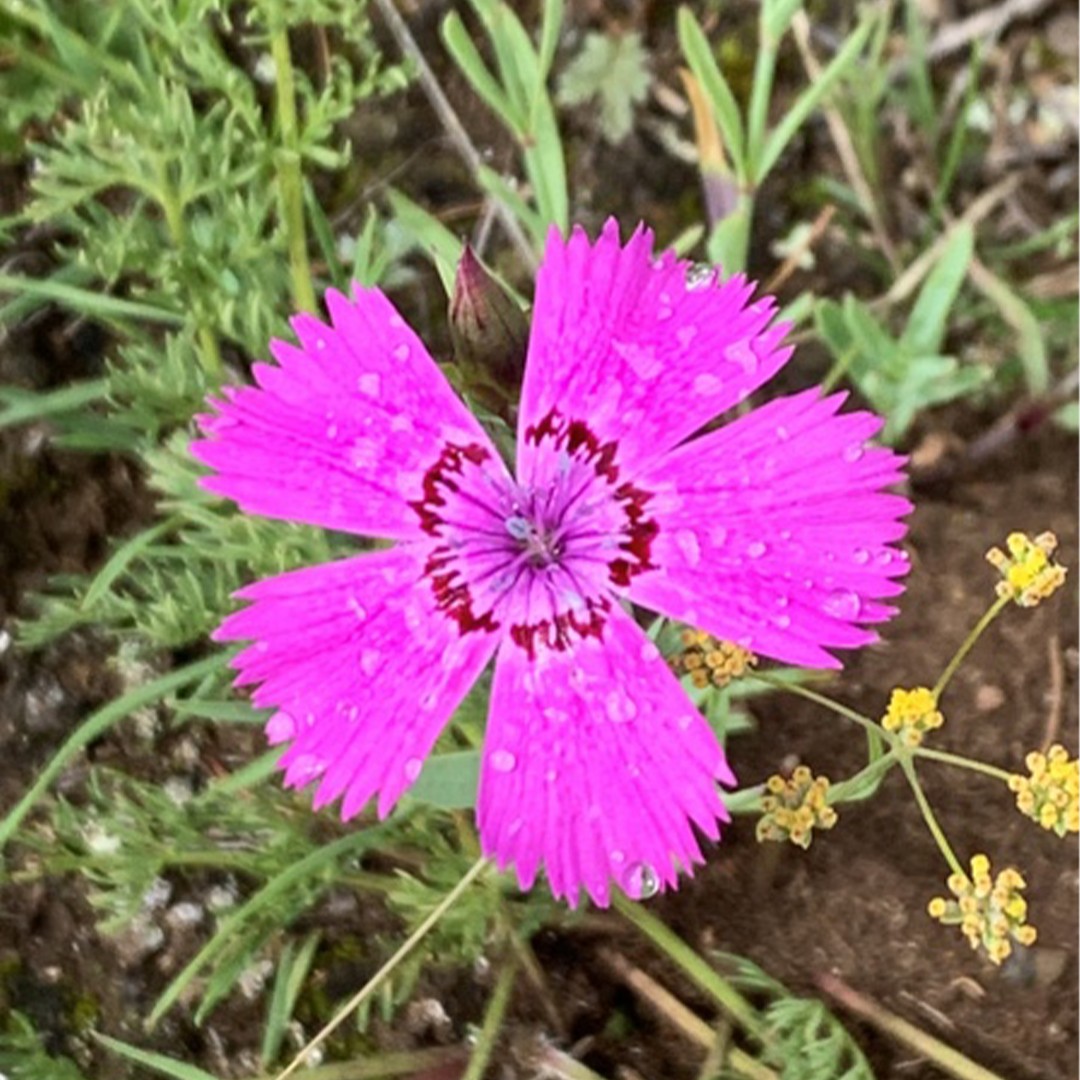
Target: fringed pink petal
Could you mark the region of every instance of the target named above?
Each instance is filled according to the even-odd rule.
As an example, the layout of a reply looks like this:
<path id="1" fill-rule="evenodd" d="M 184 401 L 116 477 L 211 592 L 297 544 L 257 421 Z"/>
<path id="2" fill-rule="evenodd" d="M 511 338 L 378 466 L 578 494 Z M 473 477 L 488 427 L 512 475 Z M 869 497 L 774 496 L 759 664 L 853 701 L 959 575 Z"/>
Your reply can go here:
<path id="1" fill-rule="evenodd" d="M 532 469 L 529 432 L 555 409 L 568 418 L 586 420 L 602 442 L 617 442 L 619 468 L 632 474 L 755 390 L 784 364 L 792 351 L 780 344 L 787 327 L 771 325 L 775 309 L 772 299 L 751 300 L 755 288 L 738 275 L 718 284 L 713 279 L 687 284 L 688 264 L 669 255 L 654 258 L 652 232 L 640 226 L 623 247 L 616 222 L 610 219 L 594 245 L 579 227 L 565 240 L 553 229 L 538 276 L 518 433 L 519 478 L 528 483 Z"/>
<path id="2" fill-rule="evenodd" d="M 602 907 L 609 903 L 611 882 L 634 897 L 642 894 L 653 880 L 660 887 L 674 887 L 679 872 L 703 860 L 693 826 L 712 839 L 718 838 L 718 820 L 727 820 L 717 784 L 734 782 L 719 743 L 654 646 L 626 613 L 614 606 L 601 639 L 581 639 L 571 651 L 541 651 L 534 660 L 514 644 L 504 643 L 497 658 L 479 790 L 478 817 L 483 849 L 502 866 L 513 865 L 523 888 L 528 888 L 543 865 L 554 894 L 576 905 L 582 888 Z"/>
<path id="3" fill-rule="evenodd" d="M 200 419 L 206 438 L 192 443 L 192 453 L 216 472 L 202 482 L 205 487 L 235 500 L 245 511 L 357 533 L 392 538 L 411 538 L 420 534 L 420 520 L 408 503 L 422 498 L 424 478 L 448 442 L 480 445 L 498 459 L 485 434 L 454 392 L 424 346 L 380 291 L 356 287 L 354 301 L 331 289 L 325 298 L 334 324 L 330 327 L 308 314 L 293 319 L 300 347 L 276 340 L 270 347 L 279 364 L 258 364 L 253 368 L 258 387 L 226 389 L 223 398 L 212 402 L 217 414 Z"/>
<path id="4" fill-rule="evenodd" d="M 907 529 L 900 519 L 912 509 L 909 501 L 881 490 L 901 480 L 902 457 L 866 443 L 882 423 L 868 412 L 838 413 L 844 394 L 823 398 L 814 390 L 774 401 L 677 449 L 635 481 L 655 494 L 648 506 L 660 529 L 653 543 L 654 569 L 634 578 L 629 591 L 634 601 L 775 659 L 809 666 L 838 667 L 827 649 L 856 647 L 877 640 L 863 625 L 888 619 L 896 610 L 877 601 L 903 592 L 898 578 L 908 571 L 907 555 L 894 545 Z"/>
<path id="5" fill-rule="evenodd" d="M 259 684 L 252 698 L 256 705 L 277 708 L 266 728 L 271 744 L 290 743 L 281 763 L 288 784 L 300 787 L 318 778 L 317 807 L 343 796 L 342 817 L 354 816 L 377 793 L 379 814 L 383 817 L 417 776 L 437 737 L 494 652 L 498 639 L 491 633 L 460 634 L 457 623 L 435 609 L 429 585 L 421 577 L 424 553 L 405 546 L 293 572 L 258 582 L 239 594 L 253 603 L 226 619 L 214 636 L 219 640 L 253 640 L 232 663 L 239 670 L 238 684 Z"/>

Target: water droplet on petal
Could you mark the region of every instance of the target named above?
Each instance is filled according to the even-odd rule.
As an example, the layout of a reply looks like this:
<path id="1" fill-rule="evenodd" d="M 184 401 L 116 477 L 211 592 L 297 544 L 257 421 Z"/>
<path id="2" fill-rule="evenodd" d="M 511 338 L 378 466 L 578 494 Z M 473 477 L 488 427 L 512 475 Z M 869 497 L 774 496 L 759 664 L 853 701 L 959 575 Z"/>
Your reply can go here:
<path id="1" fill-rule="evenodd" d="M 641 647 L 640 654 L 642 661 L 649 663 L 654 662 L 660 658 L 661 653 L 658 647 L 652 641 L 648 641 Z"/>
<path id="2" fill-rule="evenodd" d="M 860 565 L 865 565 L 869 562 L 871 557 L 869 551 L 863 548 L 859 548 L 854 551 L 852 557 L 854 562 Z"/>
<path id="3" fill-rule="evenodd" d="M 313 755 L 300 755 L 287 767 L 287 778 L 289 784 L 297 786 L 305 785 L 317 776 L 322 770 L 322 764 L 318 758 Z"/>
<path id="4" fill-rule="evenodd" d="M 840 589 L 830 593 L 824 601 L 823 608 L 826 613 L 838 619 L 849 621 L 855 619 L 859 614 L 861 607 L 860 597 L 852 591 Z"/>
<path id="5" fill-rule="evenodd" d="M 878 565 L 884 566 L 889 565 L 893 560 L 894 554 L 889 548 L 884 548 L 877 553 L 875 560 Z"/>
<path id="6" fill-rule="evenodd" d="M 332 440 L 336 438 L 339 429 L 336 423 L 331 422 L 327 427 L 325 433 L 327 439 Z"/>
<path id="7" fill-rule="evenodd" d="M 670 294 L 666 292 L 661 292 L 658 297 L 657 321 L 664 321 L 670 319 L 673 313 L 672 302 Z"/>
<path id="8" fill-rule="evenodd" d="M 792 621 L 790 616 L 786 614 L 781 614 L 774 617 L 773 622 L 780 629 L 786 629 L 790 627 Z"/>
<path id="9" fill-rule="evenodd" d="M 678 344 L 684 348 L 688 347 L 697 335 L 698 331 L 696 326 L 692 325 L 686 325 L 678 329 L 675 336 Z"/>
<path id="10" fill-rule="evenodd" d="M 683 714 L 677 721 L 678 728 L 682 731 L 688 731 L 694 722 L 694 716 L 690 714 Z"/>
<path id="11" fill-rule="evenodd" d="M 423 767 L 423 760 L 417 757 L 412 757 L 407 759 L 404 765 L 404 771 L 406 778 L 409 782 L 415 781 L 419 776 Z"/>
<path id="12" fill-rule="evenodd" d="M 693 381 L 692 387 L 694 392 L 703 396 L 713 396 L 721 391 L 723 384 L 721 380 L 717 376 L 707 373 L 703 373 L 696 376 Z"/>
<path id="13" fill-rule="evenodd" d="M 723 351 L 725 360 L 737 364 L 747 376 L 755 373 L 759 364 L 759 358 L 754 351 L 750 341 L 742 340 L 736 342 Z"/>
<path id="14" fill-rule="evenodd" d="M 790 437 L 790 432 L 785 426 L 780 425 L 775 428 L 775 434 L 778 441 L 782 442 L 787 441 Z"/>
<path id="15" fill-rule="evenodd" d="M 637 707 L 631 698 L 622 690 L 616 690 L 609 693 L 605 700 L 605 709 L 610 720 L 614 723 L 627 723 L 637 715 Z"/>
<path id="16" fill-rule="evenodd" d="M 367 615 L 367 610 L 363 607 L 355 596 L 350 596 L 348 600 L 348 608 L 354 615 L 358 621 L 362 621 L 366 619 Z"/>
<path id="17" fill-rule="evenodd" d="M 409 345 L 405 344 L 401 344 L 394 348 L 392 354 L 394 358 L 401 362 L 407 361 L 409 359 L 411 352 Z"/>
<path id="18" fill-rule="evenodd" d="M 557 779 L 558 775 L 557 769 L 549 768 L 545 773 L 545 780 L 549 783 L 553 783 Z"/>
<path id="19" fill-rule="evenodd" d="M 683 529 L 675 533 L 675 541 L 690 567 L 697 567 L 701 561 L 701 550 L 699 541 L 695 533 L 688 529 Z"/>
<path id="20" fill-rule="evenodd" d="M 517 762 L 516 756 L 511 752 L 505 749 L 498 749 L 491 754 L 490 761 L 492 768 L 498 772 L 505 773 L 509 773 L 515 769 Z"/>
<path id="21" fill-rule="evenodd" d="M 620 850 L 612 850 L 609 855 L 611 862 L 618 865 L 625 861 L 625 853 Z"/>
<path id="22" fill-rule="evenodd" d="M 360 392 L 366 396 L 374 398 L 379 396 L 381 388 L 381 376 L 377 373 L 370 372 L 360 375 L 357 381 L 357 386 Z"/>
<path id="23" fill-rule="evenodd" d="M 747 547 L 746 551 L 750 558 L 757 559 L 765 555 L 768 549 L 767 544 L 760 540 L 750 542 Z"/>
<path id="24" fill-rule="evenodd" d="M 375 649 L 364 649 L 361 654 L 360 661 L 360 667 L 362 672 L 367 675 L 373 675 L 379 667 L 381 657 L 381 653 Z"/>
<path id="25" fill-rule="evenodd" d="M 658 876 L 651 866 L 645 863 L 633 863 L 627 869 L 623 877 L 623 889 L 631 899 L 640 900 L 649 899 L 658 893 L 660 886 L 660 881 Z"/>
<path id="26" fill-rule="evenodd" d="M 564 710 L 556 707 L 550 706 L 543 709 L 543 714 L 546 719 L 557 724 L 565 723 L 569 718 L 569 714 Z"/>
<path id="27" fill-rule="evenodd" d="M 326 347 L 326 340 L 321 337 L 316 339 L 315 345 L 317 350 L 324 350 Z"/>
<path id="28" fill-rule="evenodd" d="M 295 723 L 290 715 L 282 711 L 278 711 L 268 720 L 265 731 L 268 742 L 272 745 L 277 745 L 292 738 L 295 733 Z"/>
<path id="29" fill-rule="evenodd" d="M 847 447 L 843 452 L 843 460 L 849 463 L 854 463 L 860 460 L 864 456 L 865 448 L 862 443 L 855 443 Z"/>

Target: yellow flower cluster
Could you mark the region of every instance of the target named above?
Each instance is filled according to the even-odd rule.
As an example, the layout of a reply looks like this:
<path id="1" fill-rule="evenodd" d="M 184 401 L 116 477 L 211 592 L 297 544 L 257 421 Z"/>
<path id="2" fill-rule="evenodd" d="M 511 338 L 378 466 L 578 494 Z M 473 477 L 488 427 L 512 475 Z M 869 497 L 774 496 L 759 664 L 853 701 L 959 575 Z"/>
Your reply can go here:
<path id="1" fill-rule="evenodd" d="M 892 691 L 887 712 L 880 722 L 885 730 L 898 735 L 907 746 L 916 747 L 921 744 L 926 733 L 942 726 L 944 719 L 936 704 L 933 692 L 923 686 L 910 690 L 897 688 Z"/>
<path id="2" fill-rule="evenodd" d="M 788 780 L 779 775 L 772 775 L 766 783 L 766 793 L 762 799 L 763 816 L 758 821 L 756 831 L 758 841 L 789 841 L 805 849 L 811 844 L 813 828 L 831 829 L 837 821 L 837 813 L 826 803 L 830 782 L 825 776 L 814 778 L 809 768 L 799 765 Z"/>
<path id="3" fill-rule="evenodd" d="M 689 674 L 694 686 L 701 689 L 711 684 L 721 689 L 757 663 L 757 658 L 752 652 L 731 642 L 721 641 L 702 631 L 687 629 L 682 633 L 683 650 L 676 659 L 675 665 L 677 672 Z"/>
<path id="4" fill-rule="evenodd" d="M 1027 904 L 1021 893 L 1027 884 L 1017 870 L 1008 868 L 998 873 L 996 880 L 991 878 L 989 858 L 981 853 L 971 858 L 971 877 L 955 872 L 946 881 L 954 898 L 935 897 L 928 905 L 928 914 L 946 925 L 959 925 L 973 949 L 984 949 L 992 963 L 999 964 L 1011 954 L 1014 942 L 1026 946 L 1036 941 L 1036 929 L 1026 923 Z"/>
<path id="5" fill-rule="evenodd" d="M 1025 760 L 1030 776 L 1015 774 L 1009 778 L 1009 787 L 1016 795 L 1017 805 L 1021 812 L 1060 837 L 1080 831 L 1080 759 L 1069 759 L 1067 749 L 1056 743 L 1045 755 L 1038 752 L 1029 753 Z"/>
<path id="6" fill-rule="evenodd" d="M 1051 595 L 1065 581 L 1066 569 L 1050 560 L 1057 547 L 1057 539 L 1052 532 L 1044 532 L 1033 540 L 1023 533 L 1015 532 L 1008 536 L 1006 543 L 1008 554 L 995 547 L 987 552 L 986 559 L 1002 574 L 1002 580 L 997 583 L 996 590 L 999 596 L 1012 598 L 1019 606 L 1032 607 Z"/>

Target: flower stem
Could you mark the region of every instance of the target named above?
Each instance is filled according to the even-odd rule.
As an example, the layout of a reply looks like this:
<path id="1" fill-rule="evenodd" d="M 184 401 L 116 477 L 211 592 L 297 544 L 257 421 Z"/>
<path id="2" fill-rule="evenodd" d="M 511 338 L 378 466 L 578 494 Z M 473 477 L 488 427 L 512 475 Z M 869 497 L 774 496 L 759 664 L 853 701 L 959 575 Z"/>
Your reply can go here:
<path id="1" fill-rule="evenodd" d="M 519 963 L 517 954 L 511 950 L 505 954 L 495 987 L 490 1000 L 465 1073 L 461 1075 L 461 1080 L 482 1080 L 492 1055 L 510 1001 Z"/>
<path id="2" fill-rule="evenodd" d="M 812 701 L 861 726 L 875 737 L 894 745 L 896 740 L 876 722 L 827 696 L 794 683 L 783 681 L 765 673 L 754 672 L 746 677 L 757 679 L 779 690 L 790 692 Z"/>
<path id="3" fill-rule="evenodd" d="M 951 870 L 966 878 L 967 874 L 948 841 L 933 811 L 918 779 L 911 757 L 901 757 L 900 765 L 912 789 L 927 826 Z"/>
<path id="4" fill-rule="evenodd" d="M 1012 599 L 1008 596 L 1003 596 L 996 599 L 968 635 L 948 664 L 933 689 L 934 702 L 937 703 L 955 672 L 982 634 L 1001 611 Z"/>
<path id="5" fill-rule="evenodd" d="M 661 921 L 647 911 L 641 903 L 630 900 L 616 891 L 612 897 L 612 905 L 632 923 L 661 951 L 665 954 L 716 1001 L 722 1010 L 750 1034 L 764 1042 L 766 1035 L 765 1026 L 754 1008 L 739 992 L 684 941 Z"/>
<path id="6" fill-rule="evenodd" d="M 393 955 L 372 977 L 303 1048 L 286 1068 L 276 1075 L 275 1080 L 282 1080 L 291 1075 L 302 1065 L 310 1050 L 320 1045 L 365 1001 L 372 995 L 454 904 L 490 865 L 486 858 L 480 858 L 419 925 Z"/>
<path id="7" fill-rule="evenodd" d="M 280 24 L 270 32 L 270 47 L 275 69 L 276 102 L 281 148 L 276 156 L 281 217 L 286 234 L 292 281 L 293 301 L 299 310 L 311 312 L 317 307 L 308 256 L 304 210 L 294 72 L 291 56 L 287 28 Z"/>
<path id="8" fill-rule="evenodd" d="M 912 750 L 913 756 L 937 761 L 983 774 L 1008 783 L 1012 775 L 1008 771 L 993 765 L 943 751 L 919 747 Z"/>

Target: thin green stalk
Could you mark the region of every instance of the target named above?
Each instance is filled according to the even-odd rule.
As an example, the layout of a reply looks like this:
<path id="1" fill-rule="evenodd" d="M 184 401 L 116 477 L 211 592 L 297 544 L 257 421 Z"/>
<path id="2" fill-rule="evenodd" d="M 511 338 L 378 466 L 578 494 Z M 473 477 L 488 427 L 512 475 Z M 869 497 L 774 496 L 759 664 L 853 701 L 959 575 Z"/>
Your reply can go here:
<path id="1" fill-rule="evenodd" d="M 911 752 L 913 756 L 936 761 L 984 774 L 1007 784 L 1012 776 L 1010 772 L 993 765 L 943 751 L 921 747 L 916 747 Z"/>
<path id="2" fill-rule="evenodd" d="M 913 762 L 908 758 L 901 758 L 900 764 L 911 787 L 928 828 L 952 871 L 966 878 L 967 874 L 948 841 L 930 806 L 929 802 L 918 779 Z"/>
<path id="3" fill-rule="evenodd" d="M 940 698 L 955 672 L 982 634 L 1004 608 L 1012 599 L 1008 596 L 1002 596 L 997 598 L 968 635 L 948 664 L 933 689 L 933 696 L 936 704 Z"/>
<path id="4" fill-rule="evenodd" d="M 641 903 L 630 900 L 617 891 L 612 894 L 612 905 L 631 922 L 662 952 L 666 955 L 715 1000 L 722 1010 L 747 1032 L 763 1042 L 767 1036 L 766 1027 L 751 1004 L 725 979 L 685 942 L 661 921 L 647 911 Z"/>
<path id="5" fill-rule="evenodd" d="M 294 304 L 298 310 L 313 312 L 317 308 L 307 247 L 294 69 L 292 62 L 287 29 L 279 25 L 270 33 L 270 49 L 275 68 L 276 102 L 281 148 L 276 156 L 281 216 L 287 239 Z"/>
<path id="6" fill-rule="evenodd" d="M 767 36 L 763 16 L 760 21 L 760 39 L 755 61 L 750 101 L 748 107 L 746 152 L 748 185 L 751 191 L 759 187 L 764 178 L 758 172 L 765 141 L 769 107 L 771 99 L 777 58 L 777 43 Z"/>
<path id="7" fill-rule="evenodd" d="M 518 969 L 518 960 L 516 952 L 508 951 L 504 956 L 501 968 L 466 1070 L 460 1080 L 482 1080 L 492 1056 L 510 1001 Z"/>
<path id="8" fill-rule="evenodd" d="M 754 672 L 746 676 L 763 682 L 777 689 L 801 696 L 834 712 L 842 717 L 860 725 L 871 734 L 894 746 L 896 741 L 881 726 L 871 719 L 828 697 L 802 686 L 775 678 L 767 673 Z"/>
<path id="9" fill-rule="evenodd" d="M 454 887 L 417 927 L 393 955 L 306 1045 L 286 1068 L 276 1075 L 275 1080 L 284 1080 L 298 1070 L 311 1050 L 319 1046 L 357 1009 L 370 997 L 464 893 L 490 865 L 486 858 L 480 858 Z"/>
<path id="10" fill-rule="evenodd" d="M 158 184 L 155 194 L 163 211 L 171 241 L 178 252 L 182 253 L 186 246 L 186 231 L 183 216 L 183 206 L 169 179 L 164 165 L 159 163 L 157 170 Z M 202 366 L 213 383 L 220 383 L 225 372 L 216 335 L 195 307 L 195 314 Z"/>

